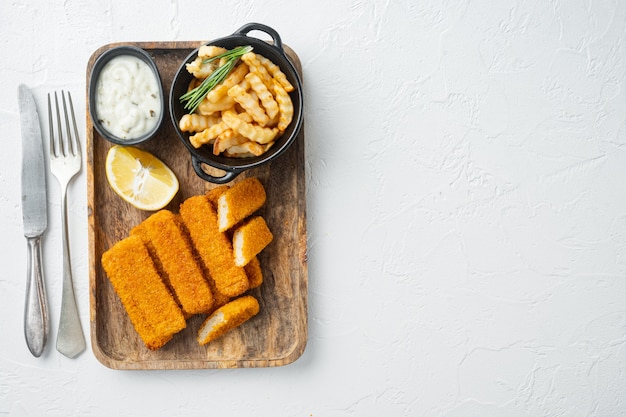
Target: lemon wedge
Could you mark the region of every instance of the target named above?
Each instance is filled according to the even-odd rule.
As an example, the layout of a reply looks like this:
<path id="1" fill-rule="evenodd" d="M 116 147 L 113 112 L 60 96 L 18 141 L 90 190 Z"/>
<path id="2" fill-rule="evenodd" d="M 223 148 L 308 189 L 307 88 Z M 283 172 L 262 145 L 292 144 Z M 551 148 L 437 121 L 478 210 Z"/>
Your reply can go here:
<path id="1" fill-rule="evenodd" d="M 105 164 L 107 180 L 114 191 L 123 199 L 138 209 L 149 211 L 155 211 L 164 207 L 171 201 L 178 191 L 179 187 L 178 179 L 168 166 L 155 156 L 148 152 L 132 146 L 113 145 L 108 152 Z"/>

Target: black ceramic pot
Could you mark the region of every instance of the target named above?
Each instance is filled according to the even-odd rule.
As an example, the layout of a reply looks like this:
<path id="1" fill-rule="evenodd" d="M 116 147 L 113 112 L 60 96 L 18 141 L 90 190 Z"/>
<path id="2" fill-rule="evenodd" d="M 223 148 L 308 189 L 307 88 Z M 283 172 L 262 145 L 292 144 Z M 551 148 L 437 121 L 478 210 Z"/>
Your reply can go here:
<path id="1" fill-rule="evenodd" d="M 207 181 L 219 184 L 228 183 L 245 170 L 256 167 L 274 160 L 287 150 L 297 137 L 301 128 L 303 120 L 303 105 L 302 84 L 299 75 L 284 50 L 280 36 L 273 28 L 257 23 L 248 23 L 229 36 L 210 41 L 206 45 L 215 45 L 230 49 L 240 46 L 251 45 L 254 52 L 267 58 L 280 67 L 295 90 L 290 93 L 294 108 L 294 112 L 292 122 L 269 150 L 261 156 L 246 158 L 235 158 L 218 155 L 214 155 L 210 145 L 204 145 L 199 148 L 194 148 L 189 141 L 189 133 L 182 132 L 179 127 L 179 121 L 186 111 L 179 98 L 185 93 L 193 77 L 186 69 L 186 64 L 191 62 L 197 57 L 198 49 L 194 50 L 181 65 L 174 78 L 170 92 L 169 102 L 171 120 L 179 138 L 189 151 L 194 169 L 198 176 Z M 273 44 L 265 41 L 248 35 L 253 30 L 265 32 L 272 38 Z M 223 176 L 217 177 L 209 174 L 202 168 L 203 164 L 225 171 Z"/>

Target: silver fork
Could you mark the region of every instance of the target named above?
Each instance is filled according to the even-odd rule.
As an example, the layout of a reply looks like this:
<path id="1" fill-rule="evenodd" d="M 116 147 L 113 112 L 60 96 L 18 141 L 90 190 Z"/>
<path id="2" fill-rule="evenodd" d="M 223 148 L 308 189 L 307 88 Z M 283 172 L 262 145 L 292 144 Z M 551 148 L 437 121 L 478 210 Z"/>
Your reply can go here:
<path id="1" fill-rule="evenodd" d="M 50 132 L 50 170 L 60 183 L 62 198 L 63 283 L 61 314 L 60 319 L 56 345 L 57 351 L 70 358 L 75 357 L 85 349 L 85 340 L 79 316 L 75 297 L 71 266 L 67 222 L 67 192 L 68 184 L 81 169 L 81 152 L 78 133 L 71 96 L 68 91 L 69 112 L 66 104 L 65 93 L 61 91 L 65 125 L 66 129 L 64 138 L 61 122 L 57 92 L 53 93 L 56 111 L 57 137 L 55 137 L 53 126 L 53 116 L 50 93 L 48 96 L 48 112 Z M 73 129 L 73 135 L 68 114 L 71 114 Z"/>

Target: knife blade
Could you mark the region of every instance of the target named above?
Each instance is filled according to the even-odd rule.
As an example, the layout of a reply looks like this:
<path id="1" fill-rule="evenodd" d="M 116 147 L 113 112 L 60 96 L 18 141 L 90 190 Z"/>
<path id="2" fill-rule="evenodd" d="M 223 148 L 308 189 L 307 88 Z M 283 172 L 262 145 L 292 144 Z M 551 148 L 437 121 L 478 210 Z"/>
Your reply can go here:
<path id="1" fill-rule="evenodd" d="M 35 357 L 39 357 L 43 352 L 47 341 L 49 326 L 48 310 L 42 260 L 42 238 L 47 227 L 47 202 L 46 177 L 43 141 L 37 108 L 32 92 L 27 86 L 20 84 L 18 88 L 18 103 L 20 115 L 22 140 L 22 152 L 21 195 L 24 235 L 27 239 L 28 249 L 26 299 L 24 317 L 24 329 L 26 341 L 30 351 Z"/>

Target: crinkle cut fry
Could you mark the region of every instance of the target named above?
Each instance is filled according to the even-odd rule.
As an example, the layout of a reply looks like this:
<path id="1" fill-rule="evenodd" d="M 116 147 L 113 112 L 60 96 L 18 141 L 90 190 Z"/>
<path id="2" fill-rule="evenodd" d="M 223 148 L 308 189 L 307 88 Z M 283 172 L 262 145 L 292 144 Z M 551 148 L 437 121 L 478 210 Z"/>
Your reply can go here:
<path id="1" fill-rule="evenodd" d="M 254 96 L 240 85 L 236 85 L 228 90 L 228 95 L 240 105 L 247 113 L 251 115 L 254 121 L 263 127 L 266 126 L 270 119 L 269 117 L 259 103 L 259 99 L 254 92 Z"/>
<path id="2" fill-rule="evenodd" d="M 247 140 L 244 142 L 239 144 L 233 145 L 224 150 L 224 155 L 231 157 L 241 158 L 244 157 L 259 156 L 263 154 L 266 150 L 267 145 L 262 145 L 256 142 Z"/>
<path id="3" fill-rule="evenodd" d="M 238 133 L 260 144 L 265 144 L 274 140 L 279 132 L 277 128 L 262 127 L 245 121 L 235 112 L 231 110 L 222 112 L 222 123 L 224 123 Z"/>
<path id="4" fill-rule="evenodd" d="M 239 145 L 249 141 L 248 139 L 236 133 L 231 129 L 227 129 L 216 137 L 213 146 L 213 154 L 218 155 L 231 147 Z"/>
<path id="5" fill-rule="evenodd" d="M 203 58 L 204 59 L 210 58 L 224 53 L 227 52 L 227 49 L 219 46 L 213 45 L 201 45 L 198 51 L 198 56 Z"/>
<path id="6" fill-rule="evenodd" d="M 186 132 L 200 132 L 220 122 L 220 117 L 213 115 L 210 116 L 198 114 L 192 113 L 194 114 L 186 114 L 182 116 L 179 123 L 179 127 L 181 131 Z"/>
<path id="7" fill-rule="evenodd" d="M 166 343 L 178 332 L 186 327 L 185 317 L 156 270 L 149 253 L 141 238 L 137 236 L 130 236 L 118 242 L 101 256 L 102 265 L 116 293 L 120 299 L 135 329 L 147 347 L 152 350 L 158 349 Z"/>
<path id="8" fill-rule="evenodd" d="M 293 86 L 288 80 L 286 76 L 282 71 L 279 66 L 267 58 L 261 55 L 257 54 L 257 58 L 261 63 L 268 71 L 272 75 L 273 79 L 277 80 L 283 87 L 288 93 L 294 90 Z"/>
<path id="9" fill-rule="evenodd" d="M 190 143 L 196 148 L 198 148 L 204 144 L 208 144 L 215 140 L 215 138 L 230 127 L 222 121 L 213 125 L 208 128 L 189 137 Z"/>
<path id="10" fill-rule="evenodd" d="M 185 314 L 190 315 L 201 313 L 208 313 L 211 309 L 213 302 L 213 295 L 209 284 L 205 278 L 201 267 L 195 257 L 191 244 L 182 227 L 180 217 L 167 210 L 160 210 L 149 217 L 137 226 L 131 230 L 131 235 L 136 234 L 143 238 L 144 242 L 152 245 L 167 277 L 170 285 Z"/>
<path id="11" fill-rule="evenodd" d="M 270 89 L 273 77 L 268 70 L 261 62 L 258 55 L 253 52 L 250 52 L 244 55 L 240 58 L 248 65 L 250 73 L 253 73 L 257 75 L 263 84 L 265 84 L 266 88 Z"/>
<path id="12" fill-rule="evenodd" d="M 277 115 L 279 111 L 278 105 L 267 86 L 263 82 L 257 73 L 253 72 L 249 72 L 245 77 L 253 91 L 255 91 L 265 110 L 270 120 L 272 119 Z"/>
<path id="13" fill-rule="evenodd" d="M 244 270 L 234 264 L 232 244 L 229 238 L 217 228 L 217 214 L 205 194 L 188 198 L 181 204 L 179 213 L 190 235 L 197 252 L 211 275 L 219 292 L 230 297 L 234 297 L 243 293 L 249 288 L 249 282 Z"/>
<path id="14" fill-rule="evenodd" d="M 198 114 L 208 116 L 213 116 L 220 117 L 219 112 L 229 109 L 235 106 L 236 102 L 229 96 L 225 95 L 218 101 L 214 103 L 210 101 L 206 98 L 201 102 L 196 110 Z"/>
<path id="15" fill-rule="evenodd" d="M 284 131 L 291 122 L 293 118 L 293 110 L 294 112 L 293 104 L 291 98 L 280 83 L 275 80 L 272 80 L 273 84 L 273 88 L 280 111 L 278 115 L 279 119 L 277 127 L 280 132 Z"/>

